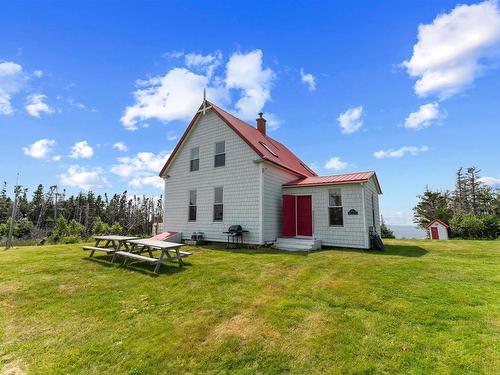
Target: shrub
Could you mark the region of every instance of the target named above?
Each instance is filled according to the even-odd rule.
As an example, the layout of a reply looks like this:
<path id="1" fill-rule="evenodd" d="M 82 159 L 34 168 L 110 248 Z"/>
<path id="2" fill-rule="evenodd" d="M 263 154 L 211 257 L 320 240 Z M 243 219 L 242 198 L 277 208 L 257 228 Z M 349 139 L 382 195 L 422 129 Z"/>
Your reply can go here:
<path id="1" fill-rule="evenodd" d="M 22 218 L 15 223 L 13 231 L 13 235 L 17 238 L 22 238 L 26 237 L 30 235 L 33 229 L 33 223 L 29 220 L 25 218 Z"/>
<path id="2" fill-rule="evenodd" d="M 98 217 L 94 222 L 92 229 L 92 234 L 97 235 L 101 235 L 106 234 L 110 232 L 110 228 L 108 224 L 103 222 L 99 217 Z"/>
<path id="3" fill-rule="evenodd" d="M 9 228 L 9 227 L 7 223 L 3 223 L 1 224 L 0 225 L 0 237 L 7 236 Z"/>
<path id="4" fill-rule="evenodd" d="M 64 237 L 61 242 L 62 242 L 65 244 L 73 244 L 81 242 L 81 238 L 77 236 L 71 235 Z"/>
<path id="5" fill-rule="evenodd" d="M 498 216 L 494 215 L 487 215 L 482 218 L 483 228 L 483 237 L 487 238 L 494 239 L 498 238 L 500 231 L 500 219 Z"/>
<path id="6" fill-rule="evenodd" d="M 122 234 L 123 232 L 123 227 L 118 222 L 114 222 L 110 229 L 111 234 L 118 235 Z"/>
<path id="7" fill-rule="evenodd" d="M 82 237 L 86 229 L 85 226 L 79 223 L 74 219 L 72 219 L 69 224 L 68 227 L 69 235 L 71 236 L 78 237 Z"/>
<path id="8" fill-rule="evenodd" d="M 478 217 L 472 214 L 459 214 L 454 216 L 450 221 L 450 228 L 452 231 L 454 237 L 459 237 L 467 239 L 472 239 L 480 237 L 483 231 L 483 221 Z"/>
<path id="9" fill-rule="evenodd" d="M 393 231 L 387 227 L 385 223 L 382 223 L 380 228 L 381 232 L 381 237 L 384 238 L 395 238 Z"/>
<path id="10" fill-rule="evenodd" d="M 69 236 L 70 235 L 69 230 L 68 221 L 62 216 L 57 219 L 56 224 L 49 238 L 50 241 L 56 243 L 60 241 L 65 237 Z"/>

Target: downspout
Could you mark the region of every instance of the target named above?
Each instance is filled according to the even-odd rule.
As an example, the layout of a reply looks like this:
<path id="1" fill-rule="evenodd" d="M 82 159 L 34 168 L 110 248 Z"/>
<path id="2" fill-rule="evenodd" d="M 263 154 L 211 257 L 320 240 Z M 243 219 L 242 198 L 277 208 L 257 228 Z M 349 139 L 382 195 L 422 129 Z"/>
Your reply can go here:
<path id="1" fill-rule="evenodd" d="M 260 185 L 259 192 L 259 241 L 261 245 L 264 244 L 263 225 L 263 182 L 264 168 L 263 163 L 259 163 L 259 187 Z"/>
<path id="2" fill-rule="evenodd" d="M 369 247 L 369 234 L 367 229 L 366 218 L 365 205 L 366 207 L 365 196 L 365 183 L 361 183 L 362 201 L 362 210 L 363 220 L 364 230 L 363 228 L 364 236 L 365 248 L 368 249 Z"/>

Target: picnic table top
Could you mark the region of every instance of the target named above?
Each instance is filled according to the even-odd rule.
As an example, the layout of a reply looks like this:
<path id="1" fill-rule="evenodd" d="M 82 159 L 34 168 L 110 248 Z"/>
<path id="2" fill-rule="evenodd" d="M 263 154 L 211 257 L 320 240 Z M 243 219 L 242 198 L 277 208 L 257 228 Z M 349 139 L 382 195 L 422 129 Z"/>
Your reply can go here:
<path id="1" fill-rule="evenodd" d="M 107 240 L 124 241 L 131 240 L 139 238 L 140 237 L 134 236 L 129 236 L 111 235 L 102 235 L 98 236 L 94 236 L 94 238 L 97 240 Z"/>
<path id="2" fill-rule="evenodd" d="M 162 249 L 177 248 L 185 245 L 182 244 L 164 241 L 155 240 L 147 239 L 133 239 L 126 242 L 142 245 Z"/>

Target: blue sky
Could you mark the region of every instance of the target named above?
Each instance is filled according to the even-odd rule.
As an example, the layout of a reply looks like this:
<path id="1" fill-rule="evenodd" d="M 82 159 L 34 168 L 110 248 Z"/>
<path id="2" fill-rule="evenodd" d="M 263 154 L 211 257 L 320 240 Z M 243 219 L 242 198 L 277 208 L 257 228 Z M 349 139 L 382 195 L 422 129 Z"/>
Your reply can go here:
<path id="1" fill-rule="evenodd" d="M 424 186 L 441 189 L 453 188 L 455 170 L 461 166 L 478 165 L 489 184 L 500 186 L 500 70 L 500 13 L 497 1 L 457 3 L 453 1 L 318 2 L 228 2 L 5 2 L 0 13 L 0 177 L 13 184 L 17 171 L 24 186 L 60 184 L 70 193 L 90 188 L 97 192 L 122 192 L 160 195 L 157 171 L 174 146 L 202 99 L 202 87 L 208 87 L 208 98 L 252 123 L 261 109 L 274 129 L 269 134 L 285 143 L 321 175 L 375 169 L 382 185 L 381 210 L 387 221 L 398 224 L 411 222 L 411 210 Z"/>

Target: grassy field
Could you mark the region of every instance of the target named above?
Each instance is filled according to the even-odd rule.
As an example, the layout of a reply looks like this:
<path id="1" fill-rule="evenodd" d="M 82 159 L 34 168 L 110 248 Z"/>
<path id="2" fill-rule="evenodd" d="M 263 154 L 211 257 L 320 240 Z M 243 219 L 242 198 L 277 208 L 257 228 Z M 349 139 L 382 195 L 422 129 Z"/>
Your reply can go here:
<path id="1" fill-rule="evenodd" d="M 78 245 L 30 247 L 0 251 L 0 373 L 15 371 L 37 374 L 68 373 L 102 374 L 107 373 L 151 374 L 203 373 L 254 374 L 293 373 L 420 373 L 500 373 L 500 241 L 465 241 L 391 240 L 383 253 L 336 249 L 310 253 L 285 253 L 262 250 L 229 251 L 215 248 L 195 248 L 187 266 L 181 269 L 173 264 L 163 266 L 160 276 L 151 275 L 151 266 L 137 263 L 128 268 L 110 264 L 107 257 L 87 258 Z"/>

